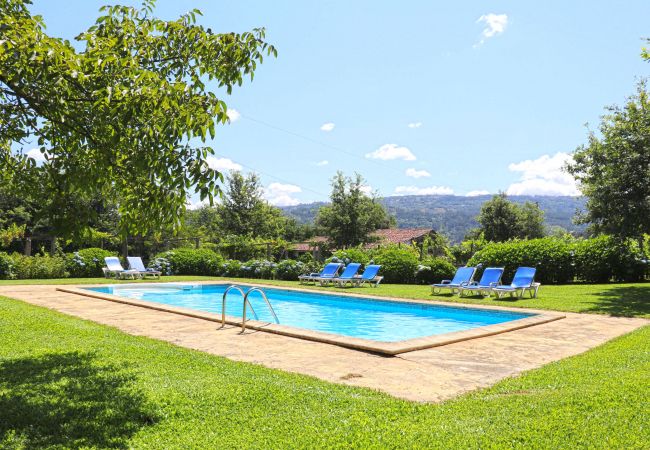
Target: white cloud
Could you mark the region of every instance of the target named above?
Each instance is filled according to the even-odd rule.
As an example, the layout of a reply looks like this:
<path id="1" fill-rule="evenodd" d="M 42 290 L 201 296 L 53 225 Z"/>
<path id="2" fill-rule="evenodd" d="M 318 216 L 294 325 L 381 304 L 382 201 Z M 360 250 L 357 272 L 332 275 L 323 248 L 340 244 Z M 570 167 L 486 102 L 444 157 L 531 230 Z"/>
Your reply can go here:
<path id="1" fill-rule="evenodd" d="M 238 171 L 242 170 L 242 166 L 228 158 L 219 158 L 212 156 L 208 156 L 206 159 L 207 164 L 211 169 L 221 171 L 227 171 L 231 170 Z"/>
<path id="2" fill-rule="evenodd" d="M 371 194 L 373 190 L 372 186 L 368 185 L 364 185 L 360 187 L 361 192 L 362 192 L 367 195 L 369 195 Z"/>
<path id="3" fill-rule="evenodd" d="M 490 193 L 489 191 L 485 190 L 473 190 L 466 193 L 465 196 L 470 197 L 480 196 L 485 195 L 489 195 Z"/>
<path id="4" fill-rule="evenodd" d="M 320 130 L 327 132 L 328 132 L 332 131 L 335 127 L 335 123 L 329 122 L 328 122 L 321 125 Z"/>
<path id="5" fill-rule="evenodd" d="M 384 144 L 378 149 L 373 152 L 365 154 L 365 157 L 370 159 L 391 160 L 400 159 L 408 161 L 416 160 L 415 155 L 408 148 L 403 146 L 399 146 L 395 144 Z"/>
<path id="6" fill-rule="evenodd" d="M 412 122 L 414 123 L 409 123 L 407 126 L 412 129 L 419 128 L 422 126 L 422 122 Z"/>
<path id="7" fill-rule="evenodd" d="M 187 199 L 186 205 L 187 209 L 192 210 L 200 209 L 201 207 L 209 205 L 209 201 L 206 199 L 202 201 L 195 201 L 190 198 Z"/>
<path id="8" fill-rule="evenodd" d="M 291 206 L 299 204 L 301 202 L 291 195 L 303 191 L 299 186 L 290 184 L 285 184 L 274 182 L 265 188 L 264 191 L 265 196 L 269 203 L 276 206 Z"/>
<path id="9" fill-rule="evenodd" d="M 429 177 L 432 175 L 427 171 L 425 170 L 417 170 L 414 168 L 408 168 L 405 172 L 406 176 L 414 178 Z"/>
<path id="10" fill-rule="evenodd" d="M 230 122 L 232 123 L 238 121 L 242 115 L 235 109 L 228 108 L 226 113 Z"/>
<path id="11" fill-rule="evenodd" d="M 34 159 L 37 163 L 41 163 L 46 161 L 46 159 L 45 155 L 41 152 L 39 148 L 31 148 L 26 154 L 27 157 Z"/>
<path id="12" fill-rule="evenodd" d="M 505 14 L 498 14 L 491 13 L 480 16 L 475 23 L 484 23 L 485 27 L 482 32 L 482 38 L 474 47 L 476 48 L 485 43 L 486 40 L 504 32 L 508 23 L 508 16 Z"/>
<path id="13" fill-rule="evenodd" d="M 329 164 L 329 161 L 327 160 L 323 160 L 318 162 L 317 161 L 316 166 L 325 166 Z"/>
<path id="14" fill-rule="evenodd" d="M 449 187 L 443 186 L 433 186 L 420 188 L 415 186 L 397 186 L 395 189 L 395 194 L 400 195 L 452 195 L 454 190 Z"/>
<path id="15" fill-rule="evenodd" d="M 574 178 L 563 169 L 566 162 L 573 158 L 570 154 L 559 152 L 552 156 L 547 154 L 533 160 L 527 160 L 517 163 L 513 163 L 508 166 L 508 169 L 513 172 L 520 172 L 521 176 L 520 181 L 512 184 L 507 188 L 506 193 L 509 195 L 553 195 L 576 196 L 581 195 Z"/>

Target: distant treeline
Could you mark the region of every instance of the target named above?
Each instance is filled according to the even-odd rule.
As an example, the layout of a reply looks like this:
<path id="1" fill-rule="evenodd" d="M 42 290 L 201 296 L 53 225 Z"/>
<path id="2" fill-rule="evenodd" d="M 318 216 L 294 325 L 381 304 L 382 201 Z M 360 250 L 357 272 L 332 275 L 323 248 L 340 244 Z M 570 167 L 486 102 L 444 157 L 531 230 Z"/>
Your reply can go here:
<path id="1" fill-rule="evenodd" d="M 381 201 L 390 213 L 396 217 L 399 228 L 429 227 L 448 236 L 452 242 L 460 242 L 469 230 L 478 226 L 476 219 L 484 202 L 490 199 L 491 195 L 471 197 L 447 195 L 415 195 L 413 196 L 396 196 L 383 198 Z M 552 227 L 558 226 L 575 233 L 581 233 L 585 227 L 573 224 L 573 218 L 576 212 L 584 207 L 585 199 L 581 197 L 553 196 L 508 196 L 509 200 L 518 203 L 523 203 L 527 201 L 536 202 L 545 213 L 545 222 L 547 226 Z M 297 205 L 282 208 L 286 214 L 297 219 L 301 223 L 312 223 L 319 207 L 327 203 L 321 202 Z"/>

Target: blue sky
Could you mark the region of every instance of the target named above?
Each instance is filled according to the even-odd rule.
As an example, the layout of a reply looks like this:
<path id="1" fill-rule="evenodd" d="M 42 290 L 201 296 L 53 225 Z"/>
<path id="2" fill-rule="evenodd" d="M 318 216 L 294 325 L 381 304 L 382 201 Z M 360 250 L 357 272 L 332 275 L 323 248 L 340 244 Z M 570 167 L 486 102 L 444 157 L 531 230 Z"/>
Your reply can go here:
<path id="1" fill-rule="evenodd" d="M 337 170 L 362 173 L 371 189 L 383 196 L 425 193 L 450 193 L 461 195 L 506 191 L 512 194 L 578 194 L 574 183 L 559 170 L 567 156 L 587 139 L 586 123 L 596 128 L 606 105 L 623 102 L 639 78 L 648 75 L 650 66 L 639 57 L 644 37 L 650 37 L 650 1 L 476 1 L 454 2 L 407 1 L 397 2 L 351 1 L 158 1 L 156 15 L 169 20 L 194 7 L 204 11 L 200 22 L 216 31 L 244 31 L 264 25 L 268 40 L 278 48 L 278 59 L 266 59 L 253 80 L 224 98 L 232 110 L 233 121 L 219 130 L 212 145 L 216 151 L 213 166 L 257 171 L 263 179 L 269 201 L 279 205 L 328 199 L 329 181 Z M 104 0 L 35 1 L 31 11 L 43 15 L 50 34 L 70 39 L 93 23 Z"/>

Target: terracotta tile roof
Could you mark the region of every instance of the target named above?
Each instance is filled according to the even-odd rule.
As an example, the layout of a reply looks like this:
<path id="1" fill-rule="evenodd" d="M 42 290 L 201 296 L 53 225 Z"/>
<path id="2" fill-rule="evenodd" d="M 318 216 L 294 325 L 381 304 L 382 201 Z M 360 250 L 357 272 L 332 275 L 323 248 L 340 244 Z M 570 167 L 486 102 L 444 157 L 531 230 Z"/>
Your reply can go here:
<path id="1" fill-rule="evenodd" d="M 373 236 L 378 236 L 382 242 L 397 243 L 408 243 L 432 232 L 432 228 L 406 228 L 402 229 L 397 228 L 393 229 L 383 229 L 373 232 Z"/>
<path id="2" fill-rule="evenodd" d="M 299 243 L 293 244 L 292 250 L 299 251 L 307 252 L 312 251 L 316 248 L 311 243 L 326 242 L 329 238 L 322 236 L 315 236 L 307 241 Z"/>

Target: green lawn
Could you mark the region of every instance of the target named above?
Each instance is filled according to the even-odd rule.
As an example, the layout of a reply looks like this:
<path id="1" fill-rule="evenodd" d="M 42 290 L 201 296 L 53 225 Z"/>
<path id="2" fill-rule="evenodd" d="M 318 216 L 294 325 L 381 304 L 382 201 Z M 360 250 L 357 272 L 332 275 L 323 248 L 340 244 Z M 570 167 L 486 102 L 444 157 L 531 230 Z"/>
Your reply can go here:
<path id="1" fill-rule="evenodd" d="M 334 385 L 308 377 L 236 362 L 145 338 L 127 335 L 117 330 L 10 299 L 0 297 L 0 448 L 73 447 L 164 448 L 425 448 L 646 448 L 650 439 L 650 404 L 647 396 L 650 391 L 650 326 L 578 356 L 557 362 L 485 389 L 441 404 L 424 405 L 398 400 L 371 390 Z"/>
<path id="2" fill-rule="evenodd" d="M 333 287 L 325 288 L 301 285 L 297 282 L 266 280 L 236 279 L 238 283 L 250 282 L 283 286 L 320 289 L 332 292 L 349 292 L 373 294 L 415 299 L 433 299 L 441 301 L 496 305 L 512 307 L 523 307 L 571 312 L 607 314 L 618 316 L 650 318 L 650 283 L 606 284 L 591 285 L 585 284 L 559 285 L 542 286 L 538 299 L 511 300 L 507 298 L 496 300 L 494 298 L 484 299 L 480 297 L 466 298 L 444 294 L 432 296 L 429 286 L 385 284 L 376 289 L 370 287 L 341 289 Z M 102 278 L 89 279 L 24 280 L 0 280 L 0 285 L 17 284 L 71 284 L 94 283 L 115 283 L 115 281 Z M 162 281 L 226 280 L 222 278 L 192 276 L 176 276 L 172 277 L 163 277 Z"/>

